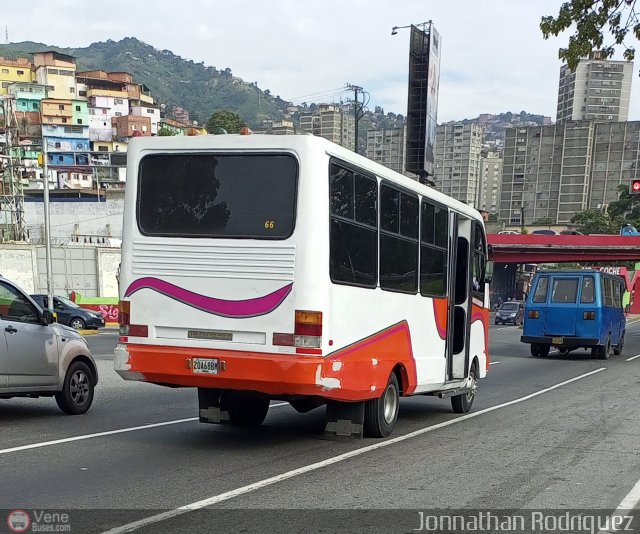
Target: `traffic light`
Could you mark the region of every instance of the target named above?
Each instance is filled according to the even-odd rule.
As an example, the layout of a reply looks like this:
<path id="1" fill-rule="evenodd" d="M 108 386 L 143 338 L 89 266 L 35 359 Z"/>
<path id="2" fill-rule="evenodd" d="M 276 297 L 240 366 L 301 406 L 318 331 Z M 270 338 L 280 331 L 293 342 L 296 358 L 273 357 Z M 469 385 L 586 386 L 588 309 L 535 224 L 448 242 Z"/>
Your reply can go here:
<path id="1" fill-rule="evenodd" d="M 640 178 L 636 179 L 631 180 L 630 189 L 630 193 L 634 194 L 639 194 L 640 192 Z"/>

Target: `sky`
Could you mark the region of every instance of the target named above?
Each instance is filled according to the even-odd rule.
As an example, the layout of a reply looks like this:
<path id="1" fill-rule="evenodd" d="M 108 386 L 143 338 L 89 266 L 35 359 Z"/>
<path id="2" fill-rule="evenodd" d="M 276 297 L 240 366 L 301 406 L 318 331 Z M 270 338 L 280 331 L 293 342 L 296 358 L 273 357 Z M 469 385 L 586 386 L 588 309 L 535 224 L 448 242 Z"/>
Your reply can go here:
<path id="1" fill-rule="evenodd" d="M 442 38 L 438 114 L 438 123 L 476 117 L 479 113 L 526 112 L 550 116 L 555 121 L 559 72 L 558 48 L 565 46 L 569 35 L 544 40 L 538 26 L 543 15 L 556 15 L 563 0 L 189 0 L 164 0 L 95 2 L 88 0 L 32 0 L 27 11 L 20 2 L 5 2 L 0 17 L 0 31 L 7 29 L 10 42 L 33 41 L 65 47 L 85 47 L 93 42 L 135 37 L 159 49 L 169 49 L 177 55 L 221 69 L 230 68 L 234 74 L 293 103 L 345 101 L 354 93 L 342 92 L 346 83 L 362 86 L 370 95 L 369 109 L 379 105 L 387 112 L 406 114 L 407 96 L 409 29 L 401 29 L 392 37 L 390 28 L 432 21 Z M 640 120 L 640 80 L 634 71 L 629 120 Z"/>

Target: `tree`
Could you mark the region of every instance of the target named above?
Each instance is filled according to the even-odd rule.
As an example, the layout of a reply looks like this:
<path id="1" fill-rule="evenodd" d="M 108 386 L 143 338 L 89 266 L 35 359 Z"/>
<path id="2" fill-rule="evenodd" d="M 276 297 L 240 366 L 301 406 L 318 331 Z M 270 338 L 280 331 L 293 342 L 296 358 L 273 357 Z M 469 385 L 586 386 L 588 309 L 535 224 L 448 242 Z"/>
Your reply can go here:
<path id="1" fill-rule="evenodd" d="M 239 114 L 228 110 L 220 109 L 213 112 L 206 125 L 207 132 L 215 133 L 221 129 L 225 130 L 228 133 L 239 133 L 241 129 L 246 126 L 246 124 Z"/>
<path id="2" fill-rule="evenodd" d="M 162 127 L 158 132 L 157 136 L 174 136 L 175 134 L 173 131 L 166 127 Z"/>
<path id="3" fill-rule="evenodd" d="M 622 217 L 616 216 L 612 216 L 608 213 L 605 213 L 598 209 L 591 208 L 576 214 L 570 221 L 576 225 L 577 230 L 585 234 L 618 234 L 623 222 Z"/>
<path id="4" fill-rule="evenodd" d="M 547 216 L 540 218 L 533 222 L 534 225 L 549 226 L 550 226 L 554 223 L 553 219 Z"/>
<path id="5" fill-rule="evenodd" d="M 640 39 L 640 24 L 636 7 L 636 0 L 570 0 L 562 3 L 557 17 L 549 16 L 543 16 L 540 25 L 543 36 L 546 40 L 552 35 L 557 36 L 562 32 L 575 26 L 574 34 L 569 37 L 569 42 L 566 48 L 559 48 L 559 58 L 567 63 L 571 70 L 575 70 L 581 58 L 587 57 L 595 50 L 600 51 L 603 60 L 612 57 L 617 47 L 623 47 L 623 58 L 632 62 L 635 55 L 635 48 L 629 44 L 629 38 Z"/>

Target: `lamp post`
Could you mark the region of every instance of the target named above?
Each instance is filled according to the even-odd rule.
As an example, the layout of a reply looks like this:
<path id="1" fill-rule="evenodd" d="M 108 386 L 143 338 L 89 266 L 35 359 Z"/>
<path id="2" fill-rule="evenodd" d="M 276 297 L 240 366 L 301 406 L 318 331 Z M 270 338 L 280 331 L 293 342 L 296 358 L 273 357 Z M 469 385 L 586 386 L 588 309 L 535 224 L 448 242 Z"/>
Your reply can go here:
<path id="1" fill-rule="evenodd" d="M 43 200 L 45 235 L 46 267 L 47 303 L 47 309 L 53 312 L 53 294 L 52 271 L 52 261 L 50 231 L 50 219 L 48 165 L 47 146 L 47 142 L 44 134 L 42 118 L 42 111 L 40 111 L 40 115 L 42 134 L 43 180 Z"/>

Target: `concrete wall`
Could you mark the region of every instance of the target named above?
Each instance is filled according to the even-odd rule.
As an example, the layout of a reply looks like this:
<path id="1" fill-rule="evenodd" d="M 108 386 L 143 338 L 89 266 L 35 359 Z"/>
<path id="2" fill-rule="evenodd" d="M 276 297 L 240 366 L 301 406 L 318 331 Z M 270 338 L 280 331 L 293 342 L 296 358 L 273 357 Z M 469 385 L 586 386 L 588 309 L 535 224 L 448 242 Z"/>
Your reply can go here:
<path id="1" fill-rule="evenodd" d="M 73 290 L 87 297 L 118 297 L 116 273 L 120 260 L 120 249 L 83 246 L 52 246 L 52 278 L 54 294 L 68 296 Z M 46 251 L 44 246 L 28 244 L 1 244 L 0 249 L 0 274 L 16 283 L 29 293 L 43 293 L 47 292 L 46 267 Z"/>
<path id="2" fill-rule="evenodd" d="M 84 201 L 58 201 L 52 198 L 50 205 L 51 242 L 55 244 L 66 244 L 72 242 L 74 236 L 81 236 L 110 237 L 121 239 L 124 204 L 124 190 L 106 190 L 106 202 Z M 25 211 L 25 220 L 29 234 L 30 242 L 35 243 L 44 243 L 43 235 L 44 231 L 44 206 L 42 201 L 29 201 L 24 203 Z"/>

